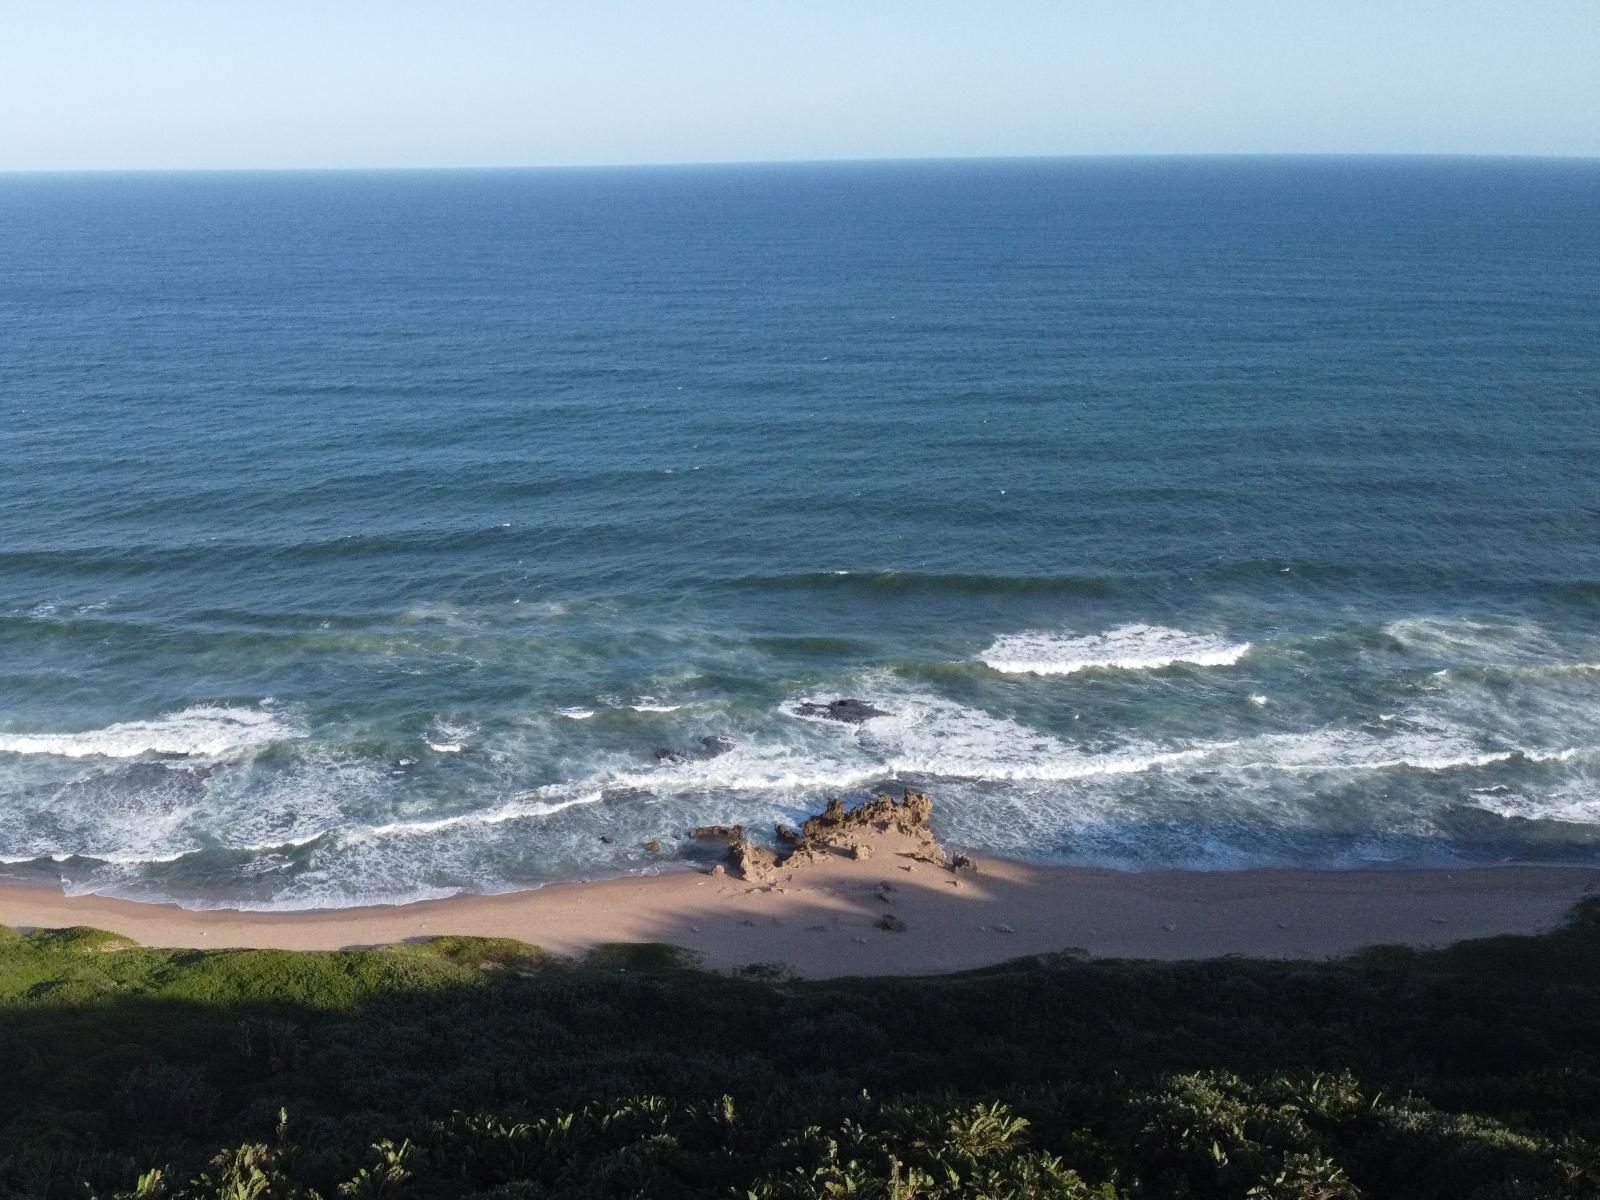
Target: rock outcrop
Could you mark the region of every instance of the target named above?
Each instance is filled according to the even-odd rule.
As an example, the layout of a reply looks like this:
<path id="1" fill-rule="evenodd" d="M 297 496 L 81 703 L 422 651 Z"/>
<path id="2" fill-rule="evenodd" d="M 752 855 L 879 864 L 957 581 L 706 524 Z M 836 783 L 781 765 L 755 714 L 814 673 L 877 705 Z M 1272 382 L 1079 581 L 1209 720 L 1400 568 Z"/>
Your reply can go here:
<path id="1" fill-rule="evenodd" d="M 745 879 L 754 881 L 764 879 L 779 866 L 782 860 L 772 851 L 754 844 L 747 839 L 742 838 L 729 847 L 729 864 L 737 875 Z"/>
<path id="2" fill-rule="evenodd" d="M 894 833 L 910 840 L 910 850 L 901 852 L 917 860 L 945 866 L 946 856 L 931 832 L 932 800 L 925 794 L 907 790 L 901 800 L 884 793 L 855 809 L 847 809 L 839 798 L 829 800 L 823 812 L 806 820 L 799 832 L 783 825 L 778 827 L 778 852 L 754 845 L 741 827 L 701 827 L 691 835 L 700 840 L 727 839 L 730 843 L 728 862 L 735 873 L 752 882 L 765 882 L 778 868 L 818 861 L 828 856 L 844 855 L 859 861 L 871 857 L 872 849 L 865 841 L 872 834 Z"/>
<path id="3" fill-rule="evenodd" d="M 659 748 L 653 753 L 657 762 L 667 765 L 676 765 L 689 762 L 709 760 L 726 753 L 734 748 L 734 743 L 728 739 L 715 736 L 708 736 L 701 739 L 699 745 L 694 747 L 667 747 Z"/>
<path id="4" fill-rule="evenodd" d="M 892 829 L 906 835 L 926 834 L 931 841 L 930 824 L 933 806 L 928 794 L 907 790 L 900 801 L 885 793 L 853 810 L 846 809 L 842 801 L 836 798 L 829 800 L 823 812 L 808 819 L 802 827 L 803 842 L 834 838 L 854 832 L 870 830 L 886 832 Z"/>
<path id="5" fill-rule="evenodd" d="M 823 703 L 805 702 L 796 706 L 792 711 L 799 716 L 827 719 L 850 724 L 859 724 L 873 718 L 891 715 L 887 712 L 859 699 L 845 698 Z"/>
<path id="6" fill-rule="evenodd" d="M 746 832 L 743 825 L 723 826 L 707 825 L 694 828 L 689 833 L 690 839 L 698 841 L 723 841 L 731 844 L 745 840 Z"/>

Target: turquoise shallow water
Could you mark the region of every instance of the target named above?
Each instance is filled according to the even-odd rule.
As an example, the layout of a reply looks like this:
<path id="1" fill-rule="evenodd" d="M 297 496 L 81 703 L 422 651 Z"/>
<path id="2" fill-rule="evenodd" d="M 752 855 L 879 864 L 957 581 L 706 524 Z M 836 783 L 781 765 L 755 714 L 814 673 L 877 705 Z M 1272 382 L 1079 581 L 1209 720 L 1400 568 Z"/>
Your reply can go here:
<path id="1" fill-rule="evenodd" d="M 0 177 L 0 873 L 183 903 L 299 907 L 528 886 L 552 879 L 654 868 L 641 844 L 707 821 L 769 823 L 889 784 L 928 788 L 946 837 L 979 851 L 1121 866 L 1600 861 L 1600 163 L 1434 160 L 1133 160 L 532 172 Z M 890 714 L 855 727 L 799 718 L 796 703 L 842 696 L 865 698 Z M 732 744 L 716 757 L 658 760 L 707 736 Z"/>

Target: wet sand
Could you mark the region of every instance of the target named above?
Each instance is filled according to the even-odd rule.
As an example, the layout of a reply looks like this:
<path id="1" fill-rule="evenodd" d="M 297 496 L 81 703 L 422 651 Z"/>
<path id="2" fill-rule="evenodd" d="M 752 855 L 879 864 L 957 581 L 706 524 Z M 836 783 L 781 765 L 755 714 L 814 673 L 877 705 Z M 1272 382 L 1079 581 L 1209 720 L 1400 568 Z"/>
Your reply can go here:
<path id="1" fill-rule="evenodd" d="M 1574 903 L 1600 888 L 1600 868 L 1512 866 L 1452 870 L 1290 870 L 1121 872 L 1094 868 L 1033 866 L 1002 860 L 977 860 L 975 870 L 959 871 L 917 859 L 922 842 L 891 830 L 866 835 L 870 858 L 831 853 L 816 863 L 781 867 L 761 883 L 686 868 L 652 876 L 555 885 L 501 896 L 464 896 L 407 905 L 279 913 L 200 911 L 93 896 L 66 897 L 53 887 L 0 884 L 0 923 L 21 927 L 97 926 L 158 947 L 330 949 L 385 944 L 445 934 L 513 937 L 567 955 L 607 942 L 666 942 L 694 951 L 709 969 L 775 962 L 804 977 L 926 974 L 974 968 L 1029 954 L 1074 950 L 1096 957 L 1186 959 L 1224 956 L 1317 959 L 1375 944 L 1437 945 L 1494 934 L 1539 932 L 1558 924 Z"/>

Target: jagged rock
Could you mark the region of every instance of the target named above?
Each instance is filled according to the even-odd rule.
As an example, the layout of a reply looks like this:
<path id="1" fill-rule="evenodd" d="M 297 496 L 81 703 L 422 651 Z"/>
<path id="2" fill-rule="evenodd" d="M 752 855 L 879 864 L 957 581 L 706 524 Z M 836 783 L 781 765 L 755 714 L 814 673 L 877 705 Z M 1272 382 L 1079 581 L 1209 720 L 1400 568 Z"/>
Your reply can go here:
<path id="1" fill-rule="evenodd" d="M 805 840 L 823 840 L 858 829 L 896 830 L 907 835 L 924 834 L 931 838 L 928 828 L 932 813 L 932 801 L 926 794 L 907 791 L 899 802 L 885 793 L 853 810 L 847 810 L 838 798 L 829 799 L 823 813 L 806 820 L 802 831 Z"/>
<path id="2" fill-rule="evenodd" d="M 644 843 L 644 849 L 650 853 L 658 853 L 662 847 L 658 840 L 652 840 Z"/>
<path id="3" fill-rule="evenodd" d="M 723 841 L 729 844 L 728 865 L 742 878 L 763 883 L 780 866 L 800 866 L 842 852 L 857 860 L 870 859 L 873 849 L 852 834 L 895 831 L 914 840 L 909 857 L 943 867 L 945 856 L 929 829 L 933 803 L 927 795 L 907 790 L 901 800 L 885 794 L 849 811 L 838 798 L 829 800 L 823 812 L 808 819 L 800 831 L 784 825 L 776 826 L 778 852 L 752 844 L 743 826 L 703 826 L 691 831 L 690 837 L 702 841 Z"/>
<path id="4" fill-rule="evenodd" d="M 701 739 L 698 747 L 670 747 L 658 748 L 653 755 L 660 764 L 673 765 L 696 761 L 703 761 L 714 758 L 726 753 L 734 748 L 734 743 L 727 739 L 714 736 L 708 736 Z"/>
<path id="5" fill-rule="evenodd" d="M 880 929 L 892 932 L 903 932 L 907 928 L 906 924 L 902 919 L 891 913 L 884 913 L 875 924 Z"/>
<path id="6" fill-rule="evenodd" d="M 834 720 L 845 723 L 858 724 L 870 719 L 891 714 L 859 699 L 845 698 L 821 704 L 810 702 L 801 703 L 792 710 L 796 715 Z"/>
<path id="7" fill-rule="evenodd" d="M 729 847 L 729 862 L 734 871 L 745 880 L 756 882 L 764 879 L 780 865 L 780 859 L 774 852 L 755 845 L 743 836 Z"/>
<path id="8" fill-rule="evenodd" d="M 953 870 L 971 872 L 976 872 L 976 863 L 968 856 L 964 854 L 955 854 L 950 858 L 949 865 Z"/>

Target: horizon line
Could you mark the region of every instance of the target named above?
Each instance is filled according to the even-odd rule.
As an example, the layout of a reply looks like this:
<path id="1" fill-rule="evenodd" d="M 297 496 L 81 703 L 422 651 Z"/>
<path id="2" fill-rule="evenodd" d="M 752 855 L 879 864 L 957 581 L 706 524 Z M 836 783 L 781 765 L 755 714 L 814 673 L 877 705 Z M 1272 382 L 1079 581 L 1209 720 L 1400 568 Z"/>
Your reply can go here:
<path id="1" fill-rule="evenodd" d="M 656 170 L 709 168 L 1055 162 L 1062 161 L 1252 160 L 1447 160 L 1553 162 L 1600 162 L 1600 153 L 1570 153 L 1431 151 L 1136 151 L 1031 154 L 846 156 L 833 158 L 708 159 L 491 164 L 277 165 L 23 167 L 0 167 L 0 177 L 62 175 L 337 174 L 375 173 L 526 172 Z"/>

